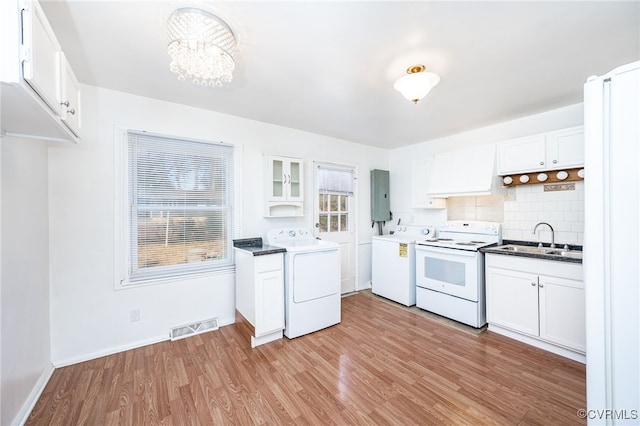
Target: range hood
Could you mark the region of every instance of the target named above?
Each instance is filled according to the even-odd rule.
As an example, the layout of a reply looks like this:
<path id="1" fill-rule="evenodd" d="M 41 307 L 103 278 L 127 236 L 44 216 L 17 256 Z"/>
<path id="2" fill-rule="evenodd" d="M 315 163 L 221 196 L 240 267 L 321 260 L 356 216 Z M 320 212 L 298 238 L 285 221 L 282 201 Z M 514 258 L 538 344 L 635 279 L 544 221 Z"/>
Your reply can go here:
<path id="1" fill-rule="evenodd" d="M 496 144 L 486 144 L 465 149 L 445 152 L 435 155 L 433 160 L 427 192 L 429 196 L 443 198 L 457 196 L 495 195 L 504 193 L 500 178 L 496 172 Z"/>

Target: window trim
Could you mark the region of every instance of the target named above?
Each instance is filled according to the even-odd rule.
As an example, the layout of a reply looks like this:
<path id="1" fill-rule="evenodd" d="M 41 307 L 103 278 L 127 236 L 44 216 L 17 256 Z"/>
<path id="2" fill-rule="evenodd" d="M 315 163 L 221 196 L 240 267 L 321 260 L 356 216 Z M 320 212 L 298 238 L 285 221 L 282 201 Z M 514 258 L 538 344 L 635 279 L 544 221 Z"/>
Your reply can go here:
<path id="1" fill-rule="evenodd" d="M 239 192 L 242 174 L 240 158 L 243 150 L 232 144 L 221 141 L 216 141 L 151 132 L 115 125 L 114 130 L 114 231 L 114 290 L 130 289 L 152 285 L 173 283 L 200 279 L 235 272 L 235 262 L 233 248 L 229 252 L 230 263 L 205 270 L 190 271 L 185 273 L 162 276 L 140 278 L 132 280 L 129 274 L 129 263 L 130 243 L 128 181 L 129 177 L 129 161 L 128 136 L 130 132 L 143 134 L 148 136 L 225 146 L 230 147 L 233 151 L 231 162 L 233 169 L 233 185 L 232 192 L 233 202 L 231 216 L 232 224 L 227 235 L 231 242 L 239 230 L 241 205 L 241 199 Z"/>

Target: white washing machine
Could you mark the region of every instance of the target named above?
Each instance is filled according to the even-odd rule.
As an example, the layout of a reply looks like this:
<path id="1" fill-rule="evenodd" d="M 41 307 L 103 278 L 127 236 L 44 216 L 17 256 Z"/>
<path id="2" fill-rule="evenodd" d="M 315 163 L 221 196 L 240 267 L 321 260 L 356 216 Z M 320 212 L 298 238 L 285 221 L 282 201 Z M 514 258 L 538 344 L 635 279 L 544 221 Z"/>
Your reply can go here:
<path id="1" fill-rule="evenodd" d="M 434 237 L 436 229 L 432 226 L 418 225 L 397 226 L 393 234 L 389 235 L 372 236 L 372 293 L 386 298 L 406 306 L 412 306 L 416 304 L 415 245 L 416 241 Z"/>
<path id="2" fill-rule="evenodd" d="M 339 323 L 341 319 L 341 296 L 340 292 L 341 270 L 340 250 L 338 243 L 315 239 L 311 231 L 306 228 L 276 228 L 267 231 L 266 237 L 268 244 L 286 249 L 284 265 L 285 285 L 285 324 L 284 335 L 289 338 L 295 338 Z"/>

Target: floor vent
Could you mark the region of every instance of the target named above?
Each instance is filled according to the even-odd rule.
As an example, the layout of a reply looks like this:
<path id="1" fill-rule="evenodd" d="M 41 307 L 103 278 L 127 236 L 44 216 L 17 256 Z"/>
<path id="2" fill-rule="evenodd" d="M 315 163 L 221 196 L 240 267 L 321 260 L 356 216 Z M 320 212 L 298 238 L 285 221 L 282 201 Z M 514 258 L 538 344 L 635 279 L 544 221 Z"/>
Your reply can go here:
<path id="1" fill-rule="evenodd" d="M 217 318 L 214 318 L 205 320 L 182 326 L 176 327 L 170 329 L 170 340 L 173 341 L 209 331 L 217 330 L 219 327 Z"/>

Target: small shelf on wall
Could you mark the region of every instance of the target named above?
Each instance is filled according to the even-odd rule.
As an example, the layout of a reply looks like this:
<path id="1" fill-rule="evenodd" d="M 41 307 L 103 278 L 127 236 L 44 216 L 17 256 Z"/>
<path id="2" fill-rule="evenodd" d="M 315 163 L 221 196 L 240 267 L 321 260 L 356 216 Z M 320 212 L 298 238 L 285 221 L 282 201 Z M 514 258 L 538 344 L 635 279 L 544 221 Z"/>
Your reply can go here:
<path id="1" fill-rule="evenodd" d="M 503 186 L 507 187 L 519 185 L 567 182 L 584 181 L 584 168 L 571 168 L 573 169 L 561 170 L 539 171 L 535 172 L 506 175 L 502 177 L 502 182 Z"/>

